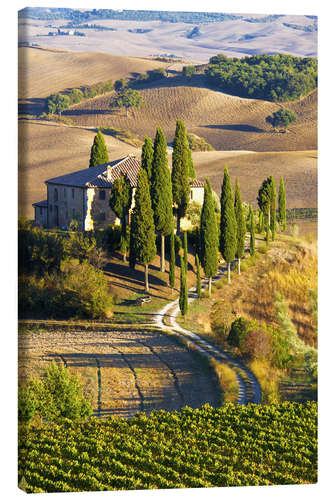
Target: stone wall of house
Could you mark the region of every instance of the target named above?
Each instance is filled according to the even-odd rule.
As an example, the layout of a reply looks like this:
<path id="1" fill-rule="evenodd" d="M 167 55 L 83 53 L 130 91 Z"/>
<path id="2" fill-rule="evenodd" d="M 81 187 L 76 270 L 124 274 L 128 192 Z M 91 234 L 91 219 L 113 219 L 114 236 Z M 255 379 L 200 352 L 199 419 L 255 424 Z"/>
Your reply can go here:
<path id="1" fill-rule="evenodd" d="M 43 227 L 47 227 L 47 207 L 34 206 L 35 214 L 34 220 L 37 225 Z"/>
<path id="2" fill-rule="evenodd" d="M 119 223 L 120 222 L 113 211 L 109 208 L 110 189 L 94 188 L 87 188 L 85 191 L 85 212 L 86 214 L 84 224 L 84 230 L 88 230 L 104 228 L 111 224 Z"/>
<path id="3" fill-rule="evenodd" d="M 84 211 L 84 193 L 85 189 L 79 187 L 75 187 L 51 184 L 47 184 L 48 213 L 48 228 L 59 227 L 68 227 L 70 223 L 73 219 L 78 221 L 80 225 L 80 229 L 83 229 Z"/>
<path id="4" fill-rule="evenodd" d="M 204 188 L 202 187 L 191 187 L 190 192 L 190 201 L 194 201 L 198 203 L 203 204 L 204 200 Z"/>

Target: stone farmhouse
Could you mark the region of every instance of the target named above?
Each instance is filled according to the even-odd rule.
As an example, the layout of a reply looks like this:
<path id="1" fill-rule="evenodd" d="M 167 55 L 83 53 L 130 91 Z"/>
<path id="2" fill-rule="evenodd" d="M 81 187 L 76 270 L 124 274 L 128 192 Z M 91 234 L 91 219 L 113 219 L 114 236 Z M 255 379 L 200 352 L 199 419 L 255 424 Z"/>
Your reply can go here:
<path id="1" fill-rule="evenodd" d="M 85 231 L 103 228 L 111 224 L 120 223 L 116 216 L 109 206 L 110 191 L 114 180 L 126 174 L 133 188 L 133 196 L 132 209 L 134 205 L 134 197 L 138 174 L 140 167 L 140 161 L 133 155 L 129 155 L 121 159 L 54 178 L 45 181 L 47 188 L 47 199 L 33 204 L 35 212 L 35 223 L 46 228 L 67 228 L 72 220 L 78 220 L 81 230 Z M 190 200 L 202 204 L 204 196 L 204 182 L 195 179 L 191 181 Z"/>

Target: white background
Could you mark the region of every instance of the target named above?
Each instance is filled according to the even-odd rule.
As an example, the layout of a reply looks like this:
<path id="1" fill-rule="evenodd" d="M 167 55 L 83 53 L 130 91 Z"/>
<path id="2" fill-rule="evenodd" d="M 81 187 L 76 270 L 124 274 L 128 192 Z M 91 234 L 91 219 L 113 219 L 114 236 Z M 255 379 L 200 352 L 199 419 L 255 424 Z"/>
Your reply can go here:
<path id="1" fill-rule="evenodd" d="M 1 403 L 0 492 L 6 500 L 26 495 L 17 489 L 16 414 L 17 354 L 16 318 L 17 270 L 16 238 L 17 210 L 17 11 L 25 7 L 117 8 L 159 10 L 210 11 L 232 13 L 247 13 L 317 15 L 319 19 L 319 208 L 320 215 L 319 234 L 319 297 L 320 301 L 319 318 L 319 388 L 319 412 L 320 416 L 319 431 L 319 481 L 318 485 L 232 488 L 121 492 L 111 492 L 38 495 L 38 499 L 63 498 L 96 498 L 152 500 L 169 499 L 196 499 L 205 496 L 215 499 L 223 497 L 229 499 L 291 498 L 313 499 L 314 497 L 331 498 L 332 493 L 333 465 L 331 454 L 332 440 L 332 385 L 333 381 L 332 364 L 333 311 L 332 288 L 332 205 L 333 155 L 330 147 L 333 140 L 332 127 L 332 46 L 333 16 L 330 2 L 324 0 L 295 2 L 284 0 L 272 2 L 261 0 L 225 2 L 210 0 L 203 2 L 196 0 L 170 0 L 164 3 L 150 0 L 126 0 L 122 3 L 103 0 L 76 0 L 67 3 L 53 0 L 33 1 L 7 1 L 1 4 L 1 53 L 1 95 L 0 117 L 1 129 L 0 179 L 1 185 L 1 318 L 0 339 L 1 353 Z"/>

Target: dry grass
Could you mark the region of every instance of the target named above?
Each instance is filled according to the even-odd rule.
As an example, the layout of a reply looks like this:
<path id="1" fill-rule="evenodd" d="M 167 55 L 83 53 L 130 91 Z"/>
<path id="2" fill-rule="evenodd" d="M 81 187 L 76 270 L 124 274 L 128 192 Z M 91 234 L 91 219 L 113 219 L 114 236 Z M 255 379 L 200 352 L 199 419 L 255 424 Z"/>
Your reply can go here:
<path id="1" fill-rule="evenodd" d="M 212 359 L 211 358 L 210 362 L 214 369 L 219 381 L 219 383 L 223 392 L 223 403 L 236 403 L 238 398 L 238 392 L 239 390 L 238 383 L 235 371 L 226 364 L 223 364 Z"/>
<path id="2" fill-rule="evenodd" d="M 239 292 L 235 306 L 240 314 L 275 326 L 279 326 L 276 318 L 275 297 L 276 292 L 280 293 L 289 303 L 290 316 L 297 330 L 299 337 L 309 345 L 317 347 L 317 334 L 316 327 L 310 308 L 309 289 L 317 289 L 317 258 L 315 246 L 297 245 L 294 250 L 288 250 L 284 247 L 277 246 L 271 250 L 270 255 L 263 260 L 250 275 L 248 281 L 248 287 Z"/>

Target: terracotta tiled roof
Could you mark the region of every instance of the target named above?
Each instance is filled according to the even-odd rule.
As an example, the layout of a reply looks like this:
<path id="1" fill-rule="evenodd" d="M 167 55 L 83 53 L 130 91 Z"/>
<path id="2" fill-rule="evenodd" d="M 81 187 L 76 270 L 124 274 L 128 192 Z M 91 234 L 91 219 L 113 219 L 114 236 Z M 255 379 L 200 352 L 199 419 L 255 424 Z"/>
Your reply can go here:
<path id="1" fill-rule="evenodd" d="M 140 169 L 140 162 L 135 156 L 126 156 L 125 158 L 104 164 L 82 170 L 54 178 L 50 179 L 45 182 L 48 184 L 56 184 L 82 188 L 87 187 L 110 188 L 115 180 L 122 175 L 127 175 L 130 181 L 132 187 L 136 187 L 138 174 Z M 191 187 L 197 188 L 204 187 L 204 183 L 197 179 L 193 179 L 190 183 Z"/>
<path id="2" fill-rule="evenodd" d="M 198 188 L 203 188 L 204 186 L 204 182 L 200 180 L 196 179 L 192 179 L 190 182 L 191 187 Z"/>
<path id="3" fill-rule="evenodd" d="M 44 181 L 48 184 L 57 184 L 78 187 L 111 187 L 115 179 L 120 177 L 123 174 L 127 174 L 132 186 L 136 186 L 136 181 L 140 166 L 140 162 L 133 156 L 126 156 L 125 158 L 79 171 L 54 178 Z"/>

